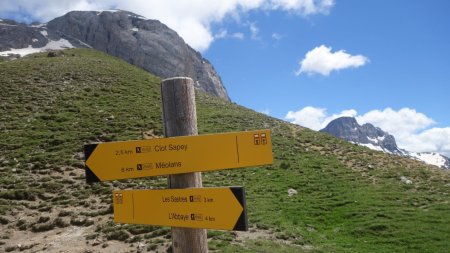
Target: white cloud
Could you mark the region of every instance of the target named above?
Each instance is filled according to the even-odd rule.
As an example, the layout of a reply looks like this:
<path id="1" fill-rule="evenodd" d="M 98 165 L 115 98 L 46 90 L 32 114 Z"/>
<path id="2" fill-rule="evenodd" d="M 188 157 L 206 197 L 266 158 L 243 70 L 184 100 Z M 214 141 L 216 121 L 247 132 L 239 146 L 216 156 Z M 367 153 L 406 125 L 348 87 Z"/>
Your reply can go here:
<path id="1" fill-rule="evenodd" d="M 258 40 L 259 38 L 259 28 L 256 23 L 257 22 L 254 22 L 249 24 L 249 28 L 251 33 L 251 38 L 254 40 Z"/>
<path id="2" fill-rule="evenodd" d="M 390 108 L 387 108 L 382 111 L 378 110 L 373 110 L 368 112 L 363 115 L 357 117 L 357 121 L 362 124 L 366 123 L 370 123 L 392 134 L 401 141 L 401 140 L 419 132 L 431 126 L 436 123 L 424 114 L 420 113 L 413 109 L 407 108 L 403 108 L 397 111 Z"/>
<path id="3" fill-rule="evenodd" d="M 317 131 L 324 128 L 328 123 L 337 118 L 346 116 L 350 117 L 354 117 L 357 115 L 357 111 L 352 109 L 348 110 L 341 111 L 340 113 L 329 116 L 327 114 L 326 109 L 322 108 L 317 108 L 308 106 L 296 111 L 289 111 L 285 117 L 285 119 L 295 124 L 310 128 Z"/>
<path id="4" fill-rule="evenodd" d="M 328 14 L 329 11 L 334 4 L 334 0 L 324 0 L 320 1 L 314 0 L 271 0 L 271 9 L 279 9 L 293 12 L 297 13 L 301 15 L 307 15 L 319 13 Z"/>
<path id="5" fill-rule="evenodd" d="M 281 35 L 277 33 L 273 33 L 272 36 L 273 39 L 276 40 L 281 40 L 282 39 L 282 35 Z"/>
<path id="6" fill-rule="evenodd" d="M 10 18 L 14 17 L 20 21 L 28 22 L 35 20 L 46 22 L 54 18 L 73 10 L 94 10 L 111 9 L 113 8 L 127 10 L 152 19 L 157 19 L 164 23 L 173 29 L 189 44 L 194 48 L 200 51 L 206 50 L 214 40 L 213 33 L 210 26 L 215 23 L 219 23 L 228 17 L 238 20 L 242 14 L 252 10 L 262 10 L 267 11 L 276 10 L 280 10 L 292 12 L 302 16 L 317 14 L 327 14 L 334 4 L 334 0 L 216 0 L 212 1 L 208 0 L 193 0 L 189 1 L 169 0 L 162 1 L 154 0 L 129 0 L 125 1 L 113 0 L 45 0 L 39 1 L 29 0 L 0 0 L 0 16 Z M 243 37 L 238 34 L 237 38 Z"/>
<path id="7" fill-rule="evenodd" d="M 345 52 L 345 50 L 340 50 L 336 52 L 331 52 L 332 48 L 322 45 L 317 47 L 306 53 L 305 58 L 300 61 L 300 68 L 296 71 L 296 75 L 299 75 L 303 73 L 310 74 L 315 74 L 315 73 L 327 76 L 334 70 L 339 70 L 349 68 L 357 68 L 364 65 L 369 61 L 368 58 L 362 55 L 351 55 Z"/>
<path id="8" fill-rule="evenodd" d="M 411 135 L 410 137 L 404 138 L 398 141 L 398 145 L 402 147 L 408 147 L 404 149 L 416 152 L 436 152 L 450 157 L 450 127 L 443 128 L 433 128 L 425 130 L 416 134 Z"/>
<path id="9" fill-rule="evenodd" d="M 214 34 L 214 39 L 222 39 L 231 38 L 235 39 L 242 40 L 246 37 L 245 36 L 244 34 L 239 32 L 231 34 L 228 33 L 228 31 L 223 29 L 224 30 L 220 30 L 215 36 Z"/>
<path id="10" fill-rule="evenodd" d="M 373 110 L 359 116 L 357 111 L 353 109 L 342 111 L 339 113 L 328 115 L 326 109 L 308 106 L 296 111 L 289 111 L 284 118 L 292 123 L 297 124 L 316 130 L 323 129 L 331 120 L 344 116 L 355 117 L 359 124 L 370 123 L 393 135 L 395 137 L 397 144 L 400 148 L 415 152 L 435 152 L 443 154 L 450 157 L 450 127 L 439 128 L 431 126 L 436 124 L 434 120 L 422 113 L 410 108 L 403 108 L 397 111 L 391 108 L 387 108 L 383 110 Z"/>
<path id="11" fill-rule="evenodd" d="M 322 108 L 317 108 L 309 106 L 297 111 L 289 111 L 285 117 L 285 119 L 291 122 L 292 123 L 296 124 L 313 129 L 314 130 L 320 130 L 325 118 L 326 118 L 326 109 Z"/>
<path id="12" fill-rule="evenodd" d="M 216 39 L 222 39 L 227 37 L 228 35 L 228 31 L 226 30 L 221 30 L 213 37 Z"/>
<path id="13" fill-rule="evenodd" d="M 245 35 L 243 33 L 237 32 L 239 33 L 235 33 L 231 36 L 234 38 L 242 40 L 245 39 Z"/>
<path id="14" fill-rule="evenodd" d="M 442 128 L 430 128 L 437 123 L 431 118 L 413 109 L 407 108 L 403 108 L 397 111 L 390 108 L 387 108 L 383 110 L 373 110 L 355 118 L 361 124 L 366 123 L 370 123 L 393 135 L 396 139 L 398 146 L 409 151 L 420 152 L 437 152 L 445 155 L 450 156 L 450 127 Z"/>

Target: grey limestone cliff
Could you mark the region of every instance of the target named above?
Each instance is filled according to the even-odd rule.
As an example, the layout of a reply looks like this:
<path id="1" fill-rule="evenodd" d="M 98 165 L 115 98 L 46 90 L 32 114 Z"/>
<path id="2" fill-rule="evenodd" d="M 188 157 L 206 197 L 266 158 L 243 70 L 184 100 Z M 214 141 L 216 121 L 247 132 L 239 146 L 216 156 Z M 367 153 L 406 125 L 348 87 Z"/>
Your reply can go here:
<path id="1" fill-rule="evenodd" d="M 391 153 L 401 154 L 402 152 L 397 146 L 396 142 L 394 137 L 386 132 L 377 127 L 376 127 L 371 124 L 367 123 L 361 126 L 357 122 L 355 118 L 351 117 L 342 117 L 334 120 L 329 123 L 325 128 L 319 131 L 328 133 L 338 138 L 346 140 L 352 142 L 362 144 L 370 144 L 376 146 L 378 146 L 382 149 L 390 152 Z"/>
<path id="2" fill-rule="evenodd" d="M 11 20 L 2 20 L 0 23 L 0 51 L 6 51 L 12 48 L 25 48 L 31 45 L 35 47 L 41 47 L 47 44 L 47 40 L 44 35 L 40 32 L 39 28 L 25 25 L 26 24 L 21 24 Z"/>
<path id="3" fill-rule="evenodd" d="M 187 76 L 193 78 L 198 88 L 217 96 L 230 100 L 220 78 L 213 66 L 196 51 L 189 46 L 177 33 L 159 21 L 146 19 L 133 13 L 124 11 L 106 11 L 100 12 L 90 11 L 74 11 L 50 21 L 47 25 L 48 29 L 57 31 L 66 36 L 75 38 L 87 44 L 96 49 L 123 59 L 132 64 L 140 67 L 158 76 L 165 78 L 179 76 Z"/>
<path id="4" fill-rule="evenodd" d="M 196 88 L 227 100 L 230 100 L 220 77 L 210 62 L 203 58 L 201 54 L 190 47 L 176 32 L 157 20 L 151 20 L 127 11 L 74 11 L 41 25 L 36 24 L 32 25 L 21 24 L 10 20 L 0 20 L 0 52 L 12 49 L 31 48 L 44 48 L 49 42 L 63 39 L 71 43 L 71 47 L 90 47 L 120 58 L 132 64 L 142 68 L 153 74 L 163 78 L 182 76 L 191 77 L 195 82 Z M 13 54 L 10 58 L 17 58 Z"/>
<path id="5" fill-rule="evenodd" d="M 396 143 L 394 136 L 371 124 L 367 123 L 363 125 L 359 125 L 355 118 L 349 117 L 341 117 L 330 122 L 325 128 L 319 131 L 328 133 L 338 138 L 381 151 L 402 156 L 408 157 L 408 158 L 422 161 L 428 164 L 432 164 L 445 169 L 450 169 L 450 158 L 438 153 L 432 152 L 412 152 L 399 148 Z"/>

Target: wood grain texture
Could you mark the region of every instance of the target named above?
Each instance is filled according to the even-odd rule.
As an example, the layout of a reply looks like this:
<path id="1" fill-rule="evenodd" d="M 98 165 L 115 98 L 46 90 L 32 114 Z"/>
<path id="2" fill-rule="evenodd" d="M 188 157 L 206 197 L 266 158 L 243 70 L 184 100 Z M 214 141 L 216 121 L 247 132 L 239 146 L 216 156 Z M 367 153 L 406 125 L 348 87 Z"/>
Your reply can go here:
<path id="1" fill-rule="evenodd" d="M 163 117 L 164 132 L 166 137 L 184 136 L 191 135 L 198 135 L 194 85 L 193 79 L 184 77 L 177 77 L 175 78 L 166 79 L 161 82 L 161 90 Z M 172 249 L 174 253 L 203 253 L 208 252 L 207 239 L 207 234 L 205 229 L 178 228 L 172 227 Z M 200 171 L 195 173 L 191 173 L 172 175 L 168 177 L 168 182 L 169 188 L 183 188 L 202 187 L 202 180 Z"/>

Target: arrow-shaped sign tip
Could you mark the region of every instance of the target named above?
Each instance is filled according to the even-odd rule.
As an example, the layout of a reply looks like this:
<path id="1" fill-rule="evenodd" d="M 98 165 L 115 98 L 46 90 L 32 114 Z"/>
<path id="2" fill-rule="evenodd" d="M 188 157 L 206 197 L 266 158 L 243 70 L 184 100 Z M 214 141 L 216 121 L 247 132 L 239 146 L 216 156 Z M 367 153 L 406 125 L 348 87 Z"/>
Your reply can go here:
<path id="1" fill-rule="evenodd" d="M 239 202 L 243 209 L 241 214 L 238 219 L 233 229 L 235 231 L 248 231 L 248 220 L 246 210 L 245 190 L 243 187 L 230 187 L 230 189 L 234 195 L 238 202 Z"/>
<path id="2" fill-rule="evenodd" d="M 87 165 L 86 163 L 85 165 L 86 181 L 88 183 L 100 182 L 100 180 Z M 84 146 L 85 158 L 85 164 L 94 151 L 98 144 L 88 144 Z"/>

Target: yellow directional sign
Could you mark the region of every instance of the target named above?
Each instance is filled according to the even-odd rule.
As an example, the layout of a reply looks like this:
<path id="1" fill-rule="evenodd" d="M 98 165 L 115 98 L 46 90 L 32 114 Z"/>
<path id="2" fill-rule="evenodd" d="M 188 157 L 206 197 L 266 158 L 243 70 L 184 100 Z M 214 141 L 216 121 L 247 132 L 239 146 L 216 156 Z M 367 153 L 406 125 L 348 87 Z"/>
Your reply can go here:
<path id="1" fill-rule="evenodd" d="M 142 224 L 177 227 L 204 228 L 226 230 L 248 231 L 248 227 L 245 203 L 245 193 L 243 187 L 231 187 L 229 188 L 200 188 L 178 189 L 156 190 L 131 190 L 113 191 L 114 219 L 115 223 Z"/>
<path id="2" fill-rule="evenodd" d="M 87 182 L 93 182 L 144 177 L 162 175 L 207 171 L 222 169 L 263 165 L 273 163 L 270 130 L 227 133 L 219 134 L 165 138 L 135 141 L 101 143 L 85 145 L 86 171 Z"/>

